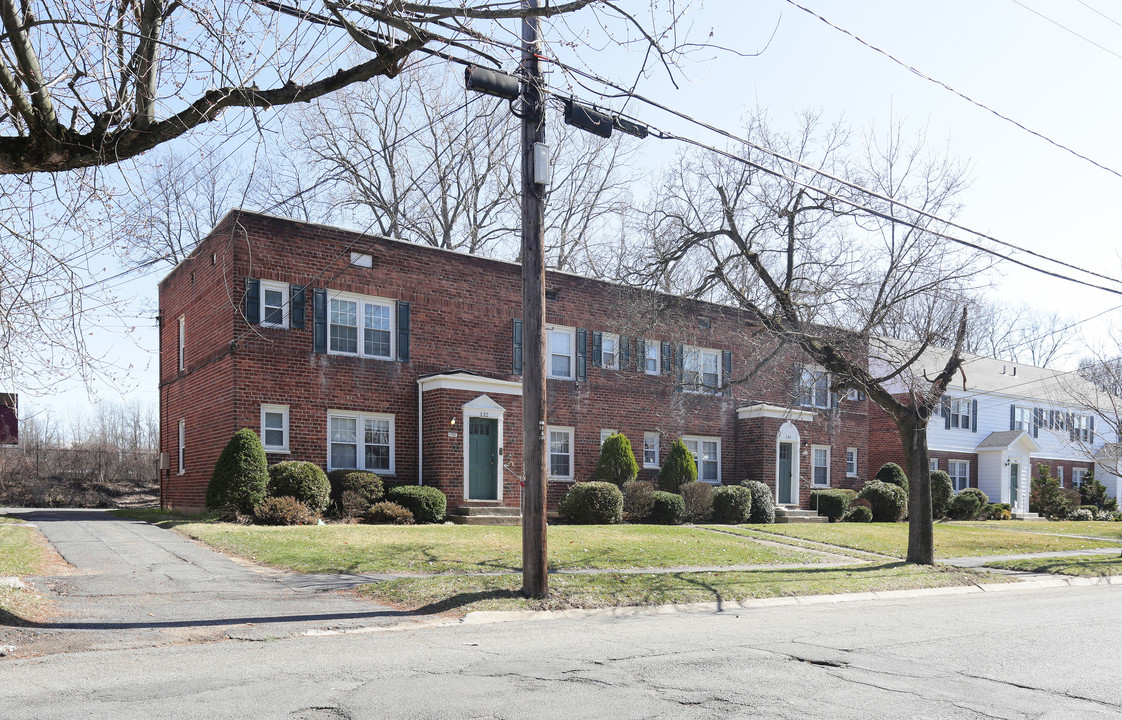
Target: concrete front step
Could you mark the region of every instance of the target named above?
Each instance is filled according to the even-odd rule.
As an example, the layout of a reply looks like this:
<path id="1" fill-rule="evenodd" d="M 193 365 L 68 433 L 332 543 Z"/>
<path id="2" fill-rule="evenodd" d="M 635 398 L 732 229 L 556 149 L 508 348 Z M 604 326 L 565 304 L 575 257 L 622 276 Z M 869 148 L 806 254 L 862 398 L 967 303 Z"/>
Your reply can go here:
<path id="1" fill-rule="evenodd" d="M 455 524 L 502 526 L 516 526 L 521 524 L 520 508 L 516 507 L 508 507 L 485 501 L 467 501 L 462 504 L 448 510 L 447 520 Z"/>
<path id="2" fill-rule="evenodd" d="M 1045 519 L 1036 513 L 1012 513 L 1012 520 L 1033 521 L 1045 521 Z"/>
<path id="3" fill-rule="evenodd" d="M 521 517 L 516 515 L 515 516 L 505 515 L 467 515 L 449 514 L 445 518 L 454 524 L 494 526 L 517 526 L 521 524 Z"/>
<path id="4" fill-rule="evenodd" d="M 494 505 L 488 505 L 475 504 L 471 505 L 460 505 L 449 510 L 449 514 L 466 515 L 481 515 L 512 516 L 516 517 L 520 516 L 520 509 L 517 507 L 510 507 Z"/>
<path id="5" fill-rule="evenodd" d="M 828 522 L 828 517 L 818 515 L 815 511 L 793 508 L 777 507 L 775 514 L 775 522 L 778 524 L 795 524 L 824 523 Z"/>

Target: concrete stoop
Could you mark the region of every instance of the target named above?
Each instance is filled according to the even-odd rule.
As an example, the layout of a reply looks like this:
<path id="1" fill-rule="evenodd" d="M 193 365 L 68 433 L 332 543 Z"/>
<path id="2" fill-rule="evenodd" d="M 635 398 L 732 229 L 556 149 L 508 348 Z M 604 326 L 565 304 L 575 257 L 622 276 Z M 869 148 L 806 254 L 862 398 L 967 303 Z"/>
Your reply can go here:
<path id="1" fill-rule="evenodd" d="M 775 523 L 780 524 L 795 524 L 818 523 L 825 523 L 829 521 L 827 517 L 818 515 L 815 511 L 795 508 L 780 507 L 775 508 Z"/>
<path id="2" fill-rule="evenodd" d="M 1013 520 L 1030 521 L 1045 521 L 1045 519 L 1036 513 L 1013 513 L 1011 517 Z"/>
<path id="3" fill-rule="evenodd" d="M 503 506 L 493 502 L 473 501 L 467 501 L 456 507 L 449 509 L 446 519 L 454 524 L 504 526 L 516 526 L 521 524 L 521 517 L 520 508 Z"/>

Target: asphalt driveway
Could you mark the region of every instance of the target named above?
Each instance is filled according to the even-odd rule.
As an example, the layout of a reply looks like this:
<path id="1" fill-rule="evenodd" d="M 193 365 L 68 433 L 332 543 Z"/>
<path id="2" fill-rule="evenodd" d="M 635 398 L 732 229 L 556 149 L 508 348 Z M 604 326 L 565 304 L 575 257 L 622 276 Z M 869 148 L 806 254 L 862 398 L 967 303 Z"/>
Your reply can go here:
<path id="1" fill-rule="evenodd" d="M 57 603 L 57 614 L 51 620 L 28 627 L 0 626 L 0 646 L 15 646 L 8 654 L 15 657 L 82 650 L 138 647 L 229 639 L 260 641 L 312 632 L 400 623 L 410 615 L 363 600 L 325 577 L 321 583 L 314 577 L 245 567 L 174 532 L 140 521 L 117 518 L 101 510 L 13 509 L 3 511 L 35 524 L 73 569 L 69 574 L 24 579 Z"/>

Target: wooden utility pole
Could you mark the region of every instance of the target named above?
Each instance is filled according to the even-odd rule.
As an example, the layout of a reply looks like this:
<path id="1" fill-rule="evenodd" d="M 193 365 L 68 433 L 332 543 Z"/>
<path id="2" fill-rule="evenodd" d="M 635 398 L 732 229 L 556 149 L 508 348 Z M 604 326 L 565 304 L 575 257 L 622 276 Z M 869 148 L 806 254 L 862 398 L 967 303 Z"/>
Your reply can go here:
<path id="1" fill-rule="evenodd" d="M 539 19 L 534 15 L 523 18 L 521 167 L 522 173 L 522 208 L 523 358 L 523 454 L 524 474 L 522 531 L 523 545 L 523 595 L 543 599 L 548 593 L 546 526 L 546 395 L 544 339 L 544 300 L 545 276 L 543 231 L 544 215 L 544 185 L 535 182 L 535 147 L 545 140 L 544 116 L 541 87 L 542 79 L 538 62 L 541 46 Z M 531 11 L 538 8 L 539 0 L 523 0 L 523 6 Z"/>

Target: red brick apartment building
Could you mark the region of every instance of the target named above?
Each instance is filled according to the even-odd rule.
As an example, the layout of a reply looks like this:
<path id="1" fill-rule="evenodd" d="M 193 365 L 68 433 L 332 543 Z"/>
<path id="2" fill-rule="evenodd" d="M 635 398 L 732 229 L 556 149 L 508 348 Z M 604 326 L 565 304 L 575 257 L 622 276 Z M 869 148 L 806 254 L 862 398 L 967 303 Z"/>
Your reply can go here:
<path id="1" fill-rule="evenodd" d="M 261 435 L 270 462 L 302 458 L 329 469 L 349 466 L 374 471 L 391 483 L 419 483 L 441 488 L 452 507 L 469 500 L 517 507 L 521 497 L 521 296 L 518 264 L 238 210 L 232 211 L 160 285 L 160 397 L 161 449 L 168 459 L 161 477 L 161 506 L 187 511 L 201 508 L 215 462 L 232 433 L 250 427 Z M 860 394 L 832 397 L 826 377 L 789 348 L 780 349 L 739 309 L 637 290 L 568 273 L 547 273 L 547 326 L 549 501 L 551 509 L 574 481 L 592 479 L 602 437 L 617 430 L 631 439 L 644 478 L 654 479 L 674 440 L 682 438 L 697 458 L 700 480 L 730 484 L 749 477 L 769 484 L 781 506 L 807 506 L 814 487 L 854 487 L 868 477 L 868 401 Z"/>

